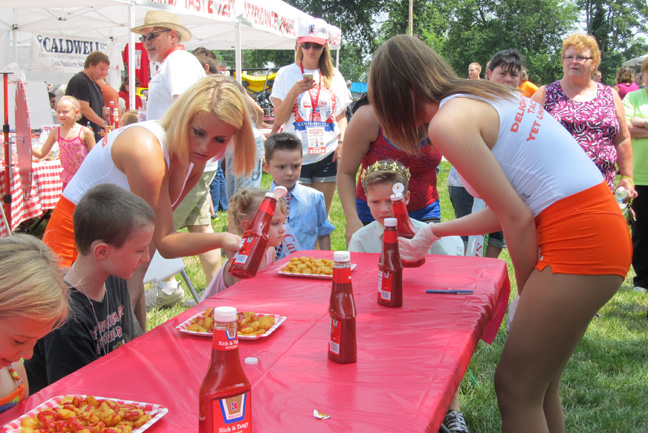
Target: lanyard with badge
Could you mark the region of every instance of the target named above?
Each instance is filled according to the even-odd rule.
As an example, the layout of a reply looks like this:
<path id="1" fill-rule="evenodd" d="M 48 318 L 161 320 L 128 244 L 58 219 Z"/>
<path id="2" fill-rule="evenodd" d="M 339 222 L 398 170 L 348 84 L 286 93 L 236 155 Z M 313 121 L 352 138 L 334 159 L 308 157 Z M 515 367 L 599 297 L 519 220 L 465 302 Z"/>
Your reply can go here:
<path id="1" fill-rule="evenodd" d="M 308 90 L 307 92 L 311 100 L 311 111 L 309 117 L 309 122 L 306 127 L 308 143 L 308 154 L 322 154 L 326 153 L 326 146 L 324 142 L 324 126 L 322 122 L 319 106 L 319 101 L 321 89 L 321 74 L 320 72 L 317 88 L 317 92 L 314 99 L 312 92 L 313 89 Z M 300 62 L 301 73 L 304 74 L 304 70 L 302 62 Z"/>

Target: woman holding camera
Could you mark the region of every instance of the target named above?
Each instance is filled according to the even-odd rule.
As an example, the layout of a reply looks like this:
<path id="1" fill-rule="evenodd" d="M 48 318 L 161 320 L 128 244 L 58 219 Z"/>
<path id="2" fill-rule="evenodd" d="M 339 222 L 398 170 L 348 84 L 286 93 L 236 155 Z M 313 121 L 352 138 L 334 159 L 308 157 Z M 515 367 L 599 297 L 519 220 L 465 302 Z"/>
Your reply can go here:
<path id="1" fill-rule="evenodd" d="M 334 68 L 328 44 L 328 26 L 322 19 L 316 19 L 301 24 L 298 35 L 295 63 L 282 67 L 278 72 L 274 82 L 271 97 L 274 108 L 275 117 L 273 133 L 283 127 L 283 132 L 293 133 L 301 139 L 303 152 L 303 164 L 300 178 L 300 182 L 323 192 L 328 214 L 336 187 L 337 159 L 341 150 L 342 140 L 347 123 L 344 110 L 352 100 L 344 79 L 338 70 Z"/>

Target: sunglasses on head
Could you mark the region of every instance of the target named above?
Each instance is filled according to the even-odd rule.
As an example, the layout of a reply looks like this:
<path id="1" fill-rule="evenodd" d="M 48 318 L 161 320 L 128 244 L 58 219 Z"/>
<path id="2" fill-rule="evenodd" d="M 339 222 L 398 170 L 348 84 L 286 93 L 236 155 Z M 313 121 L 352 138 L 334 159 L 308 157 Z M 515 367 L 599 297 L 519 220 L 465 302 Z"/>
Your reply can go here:
<path id="1" fill-rule="evenodd" d="M 156 38 L 162 33 L 170 31 L 170 29 L 166 29 L 155 32 L 152 32 L 146 35 L 142 35 L 140 38 L 140 41 L 143 42 L 152 40 Z"/>
<path id="2" fill-rule="evenodd" d="M 308 50 L 312 48 L 316 50 L 321 50 L 323 49 L 323 45 L 315 43 L 307 42 L 305 42 L 301 44 L 302 48 Z"/>

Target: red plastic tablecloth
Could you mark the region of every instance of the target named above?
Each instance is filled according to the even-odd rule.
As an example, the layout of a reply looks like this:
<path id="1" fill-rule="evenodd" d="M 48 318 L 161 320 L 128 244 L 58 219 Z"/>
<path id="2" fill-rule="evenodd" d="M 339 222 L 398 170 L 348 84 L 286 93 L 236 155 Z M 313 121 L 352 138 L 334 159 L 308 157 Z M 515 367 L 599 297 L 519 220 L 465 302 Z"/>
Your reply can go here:
<path id="1" fill-rule="evenodd" d="M 16 166 L 13 167 L 10 188 L 12 198 L 11 203 L 12 214 L 11 219 L 11 229 L 14 230 L 22 222 L 42 215 L 46 210 L 53 209 L 56 205 L 62 193 L 62 188 L 61 173 L 62 169 L 60 160 L 32 162 L 32 181 L 31 190 L 29 196 L 25 197 L 22 190 L 19 172 Z M 0 194 L 4 196 L 4 186 L 5 172 L 4 167 L 0 171 Z M 4 223 L 0 222 L 0 237 L 8 236 L 9 234 Z"/>
<path id="2" fill-rule="evenodd" d="M 464 257 L 429 256 L 424 267 L 404 271 L 404 307 L 386 308 L 376 304 L 378 254 L 351 253 L 351 262 L 357 264 L 352 276 L 357 312 L 358 363 L 343 365 L 330 362 L 327 357 L 328 329 L 328 305 L 331 281 L 278 275 L 274 272 L 286 259 L 262 271 L 255 278 L 241 282 L 45 389 L 0 416 L 0 425 L 8 422 L 53 396 L 76 393 L 162 404 L 169 408 L 169 413 L 151 428 L 150 432 L 197 432 L 198 390 L 209 361 L 211 339 L 178 332 L 174 327 L 208 306 L 234 306 L 241 310 L 279 314 L 288 318 L 271 336 L 257 340 L 240 342 L 241 359 L 252 355 L 260 360 L 257 365 L 243 365 L 252 386 L 253 424 L 256 433 L 295 432 L 437 432 L 449 404 L 468 365 L 477 343 L 486 329 L 490 329 L 489 341 L 493 338 L 502 320 L 510 289 L 505 263 L 499 260 Z M 426 294 L 425 289 L 474 289 L 473 295 Z M 331 258 L 332 252 L 308 251 L 299 254 Z M 313 417 L 314 408 L 329 415 L 329 420 L 319 420 Z"/>

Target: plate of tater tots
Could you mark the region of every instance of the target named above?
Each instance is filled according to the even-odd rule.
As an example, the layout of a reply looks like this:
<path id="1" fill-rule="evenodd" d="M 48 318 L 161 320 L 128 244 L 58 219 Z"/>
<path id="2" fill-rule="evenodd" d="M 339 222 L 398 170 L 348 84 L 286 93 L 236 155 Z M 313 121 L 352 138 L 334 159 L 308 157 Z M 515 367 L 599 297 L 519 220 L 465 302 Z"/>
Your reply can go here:
<path id="1" fill-rule="evenodd" d="M 257 313 L 246 311 L 237 312 L 237 332 L 239 340 L 253 340 L 269 336 L 286 320 L 285 316 Z M 212 337 L 214 324 L 213 313 L 213 308 L 209 307 L 204 311 L 193 316 L 175 327 L 178 331 L 194 335 L 205 336 Z"/>
<path id="2" fill-rule="evenodd" d="M 58 396 L 51 398 L 3 427 L 7 433 L 30 433 L 87 432 L 102 433 L 106 432 L 117 433 L 140 433 L 146 430 L 168 412 L 167 408 L 161 405 L 85 395 L 70 395 L 66 396 Z"/>
<path id="3" fill-rule="evenodd" d="M 325 258 L 318 259 L 302 256 L 304 257 L 291 257 L 285 265 L 275 270 L 276 273 L 284 276 L 323 279 L 332 279 L 333 271 L 333 261 Z M 350 264 L 351 269 L 355 268 L 356 264 Z"/>

